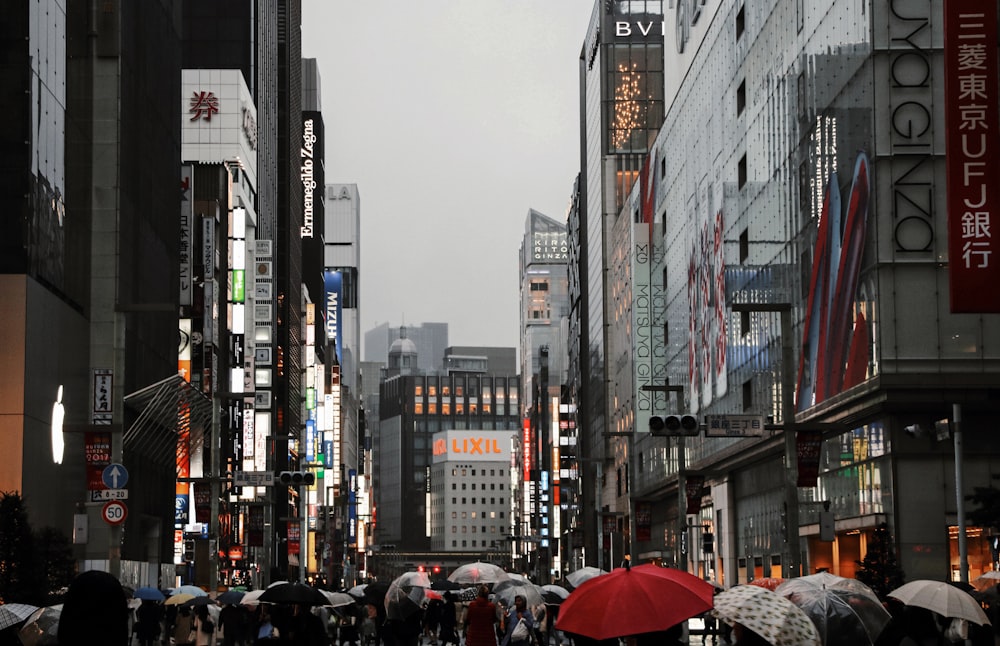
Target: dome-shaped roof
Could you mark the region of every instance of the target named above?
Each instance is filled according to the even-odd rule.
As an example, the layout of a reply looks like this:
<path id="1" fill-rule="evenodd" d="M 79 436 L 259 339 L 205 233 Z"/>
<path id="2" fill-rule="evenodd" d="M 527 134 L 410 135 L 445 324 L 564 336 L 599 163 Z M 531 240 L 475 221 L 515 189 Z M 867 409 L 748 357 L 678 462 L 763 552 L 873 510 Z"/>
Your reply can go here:
<path id="1" fill-rule="evenodd" d="M 403 337 L 395 340 L 390 347 L 389 352 L 391 354 L 417 354 L 417 349 L 415 343 L 408 338 Z"/>

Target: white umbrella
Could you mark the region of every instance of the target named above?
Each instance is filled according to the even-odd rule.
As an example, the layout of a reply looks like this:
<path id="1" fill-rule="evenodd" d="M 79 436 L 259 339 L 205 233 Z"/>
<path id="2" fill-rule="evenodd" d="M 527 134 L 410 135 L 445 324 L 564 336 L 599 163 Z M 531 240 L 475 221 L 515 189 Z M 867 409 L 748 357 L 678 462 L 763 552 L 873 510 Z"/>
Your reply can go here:
<path id="1" fill-rule="evenodd" d="M 774 591 L 779 594 L 786 597 L 794 593 L 806 592 L 812 593 L 818 590 L 834 590 L 866 596 L 880 604 L 881 602 L 877 595 L 870 587 L 858 580 L 839 576 L 826 572 L 816 574 L 787 579 L 778 585 Z"/>
<path id="2" fill-rule="evenodd" d="M 449 575 L 448 579 L 453 582 L 464 584 L 497 583 L 511 578 L 501 567 L 491 563 L 476 562 L 462 565 L 457 568 Z"/>
<path id="3" fill-rule="evenodd" d="M 979 625 L 988 625 L 990 621 L 980 605 L 970 594 L 946 582 L 929 580 L 917 580 L 904 584 L 887 595 L 896 599 L 905 605 L 925 608 L 945 617 L 963 619 Z"/>
<path id="4" fill-rule="evenodd" d="M 526 606 L 530 607 L 544 604 L 543 591 L 540 586 L 530 583 L 520 583 L 512 581 L 504 581 L 496 584 L 494 588 L 495 597 L 504 603 L 508 608 L 514 606 L 514 598 L 521 595 L 525 600 Z"/>
<path id="5" fill-rule="evenodd" d="M 789 600 L 763 587 L 750 585 L 738 585 L 715 595 L 712 614 L 730 624 L 740 623 L 775 646 L 821 646 L 820 637 L 816 627 L 809 617 Z"/>
<path id="6" fill-rule="evenodd" d="M 426 573 L 417 571 L 413 571 L 404 573 L 395 579 L 389 586 L 385 596 L 385 606 L 388 619 L 405 619 L 420 609 L 426 597 L 426 590 L 430 588 L 430 581 Z"/>
<path id="7" fill-rule="evenodd" d="M 265 589 L 257 589 L 246 593 L 240 601 L 240 605 L 255 606 L 260 604 L 259 597 L 264 593 Z"/>
<path id="8" fill-rule="evenodd" d="M 327 605 L 334 607 L 338 607 L 350 605 L 359 601 L 353 596 L 344 592 L 337 592 L 321 590 L 319 591 L 326 597 L 329 602 Z"/>
<path id="9" fill-rule="evenodd" d="M 606 571 L 590 566 L 586 566 L 567 574 L 565 578 L 568 583 L 575 588 L 577 587 L 585 581 L 608 573 Z"/>

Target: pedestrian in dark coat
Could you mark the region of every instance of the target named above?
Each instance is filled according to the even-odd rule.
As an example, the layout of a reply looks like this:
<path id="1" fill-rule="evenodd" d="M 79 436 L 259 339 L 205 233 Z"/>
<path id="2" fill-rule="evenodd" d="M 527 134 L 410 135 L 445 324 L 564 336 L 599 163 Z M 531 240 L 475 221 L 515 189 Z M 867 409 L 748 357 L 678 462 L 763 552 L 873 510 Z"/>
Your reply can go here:
<path id="1" fill-rule="evenodd" d="M 153 646 L 153 644 L 159 637 L 161 630 L 161 622 L 164 612 L 163 606 L 156 602 L 151 600 L 143 600 L 136 612 L 136 624 L 134 630 L 139 640 L 140 646 Z"/>
<path id="2" fill-rule="evenodd" d="M 465 622 L 466 626 L 466 646 L 497 646 L 496 636 L 497 610 L 496 605 L 489 600 L 489 590 L 487 586 L 481 585 L 476 599 L 470 603 L 467 609 Z"/>
<path id="3" fill-rule="evenodd" d="M 69 585 L 60 615 L 58 629 L 58 643 L 62 646 L 91 646 L 98 643 L 104 646 L 129 646 L 129 613 L 128 602 L 123 588 L 118 580 L 106 572 L 91 570 L 78 575 Z"/>

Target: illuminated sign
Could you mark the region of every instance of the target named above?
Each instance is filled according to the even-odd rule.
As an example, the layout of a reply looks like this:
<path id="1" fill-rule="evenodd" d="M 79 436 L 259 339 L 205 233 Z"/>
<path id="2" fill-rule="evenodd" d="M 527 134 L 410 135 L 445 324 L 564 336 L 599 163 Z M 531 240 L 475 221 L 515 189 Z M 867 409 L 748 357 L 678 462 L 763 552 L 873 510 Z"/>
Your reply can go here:
<path id="1" fill-rule="evenodd" d="M 303 143 L 299 154 L 303 160 L 300 169 L 300 177 L 303 187 L 303 224 L 300 228 L 300 235 L 304 238 L 313 238 L 314 204 L 314 192 L 317 186 L 314 176 L 314 154 L 317 138 L 314 132 L 314 120 L 310 118 L 303 121 Z"/>
<path id="2" fill-rule="evenodd" d="M 510 458 L 510 432 L 482 431 L 461 431 L 451 430 L 434 434 L 432 449 L 435 462 L 451 460 L 506 461 Z"/>
<path id="3" fill-rule="evenodd" d="M 325 276 L 325 311 L 326 319 L 325 323 L 327 340 L 336 342 L 336 351 L 337 361 L 342 363 L 342 351 L 343 345 L 342 332 L 340 324 L 341 314 L 342 275 L 339 271 L 326 271 Z"/>

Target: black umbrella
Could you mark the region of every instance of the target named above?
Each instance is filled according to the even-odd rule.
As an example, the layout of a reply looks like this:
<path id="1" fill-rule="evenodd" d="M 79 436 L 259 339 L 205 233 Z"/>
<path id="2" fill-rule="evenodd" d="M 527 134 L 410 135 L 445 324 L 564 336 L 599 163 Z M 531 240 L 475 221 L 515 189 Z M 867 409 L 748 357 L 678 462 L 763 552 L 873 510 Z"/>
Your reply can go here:
<path id="1" fill-rule="evenodd" d="M 320 591 L 310 586 L 299 583 L 284 583 L 267 588 L 259 598 L 259 602 L 266 602 L 282 604 L 297 604 L 319 606 L 326 605 L 328 601 Z"/>
<path id="2" fill-rule="evenodd" d="M 215 600 L 210 597 L 206 596 L 200 597 L 195 597 L 184 602 L 180 605 L 187 607 L 210 606 L 217 605 Z"/>
<path id="3" fill-rule="evenodd" d="M 378 607 L 384 607 L 385 597 L 389 587 L 389 583 L 379 582 L 374 582 L 366 584 L 362 594 L 361 601 L 365 603 L 370 603 Z"/>
<path id="4" fill-rule="evenodd" d="M 432 582 L 430 586 L 432 590 L 441 591 L 456 591 L 464 589 L 467 586 L 445 579 L 440 579 Z"/>

